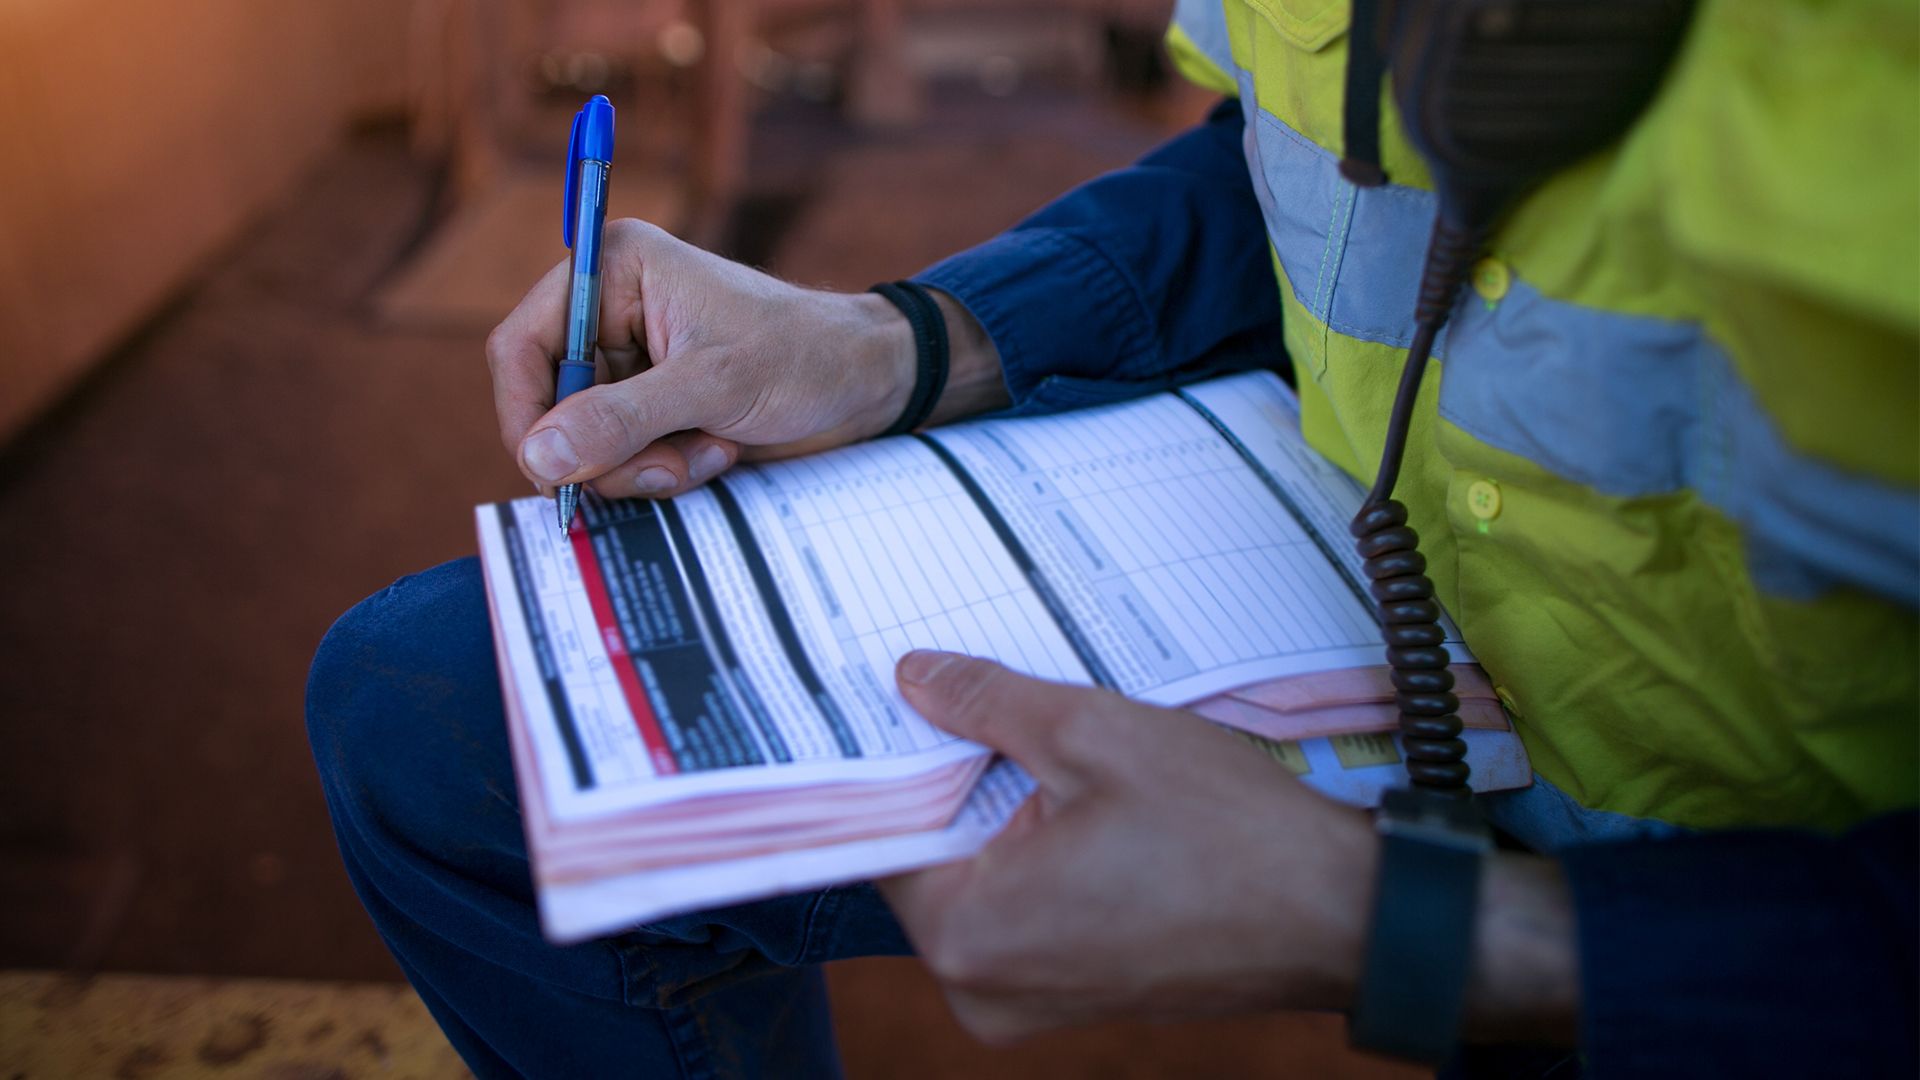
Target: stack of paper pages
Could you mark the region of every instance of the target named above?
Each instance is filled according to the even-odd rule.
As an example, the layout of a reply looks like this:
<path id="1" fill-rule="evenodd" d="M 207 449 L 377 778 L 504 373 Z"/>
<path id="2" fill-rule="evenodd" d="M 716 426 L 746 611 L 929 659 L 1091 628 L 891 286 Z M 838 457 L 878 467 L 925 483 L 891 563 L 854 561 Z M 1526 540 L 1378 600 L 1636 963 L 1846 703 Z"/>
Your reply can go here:
<path id="1" fill-rule="evenodd" d="M 1124 404 L 1049 417 L 987 420 L 746 468 L 671 501 L 590 502 L 569 537 L 554 529 L 550 502 L 534 498 L 478 508 L 478 523 L 521 801 L 547 934 L 567 942 L 677 912 L 871 877 L 965 856 L 983 846 L 1031 789 L 1019 768 L 925 723 L 895 691 L 894 662 L 916 647 L 968 652 L 1047 679 L 1103 685 L 1147 702 L 1187 708 L 1248 733 L 1313 787 L 1361 805 L 1404 777 L 1379 633 L 1345 526 L 1362 499 L 1358 486 L 1304 445 L 1292 392 L 1274 376 L 1255 372 Z M 1527 760 L 1490 687 L 1448 623 L 1475 786 L 1485 791 L 1528 783 Z"/>

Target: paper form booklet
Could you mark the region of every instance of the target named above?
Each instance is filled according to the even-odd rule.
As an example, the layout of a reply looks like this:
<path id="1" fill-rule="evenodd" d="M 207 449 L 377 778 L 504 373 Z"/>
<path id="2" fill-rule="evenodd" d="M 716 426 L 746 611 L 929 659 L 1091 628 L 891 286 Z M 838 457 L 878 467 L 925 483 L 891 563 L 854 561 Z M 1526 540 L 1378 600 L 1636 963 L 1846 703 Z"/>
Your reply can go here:
<path id="1" fill-rule="evenodd" d="M 970 855 L 991 838 L 1032 788 L 1018 767 L 926 723 L 896 693 L 893 664 L 911 649 L 936 648 L 989 657 L 1036 677 L 1108 687 L 1149 703 L 1183 707 L 1245 732 L 1321 792 L 1364 806 L 1404 775 L 1382 648 L 1346 525 L 1363 497 L 1358 485 L 1305 446 L 1291 390 L 1270 373 L 1246 373 L 1132 402 L 1047 417 L 984 420 L 743 468 L 671 501 L 590 501 L 569 537 L 553 529 L 550 502 L 535 497 L 477 508 L 481 550 L 521 803 L 545 931 L 566 943 L 685 911 L 863 879 Z M 1488 683 L 1447 622 L 1476 789 L 1524 786 L 1528 762 Z"/>

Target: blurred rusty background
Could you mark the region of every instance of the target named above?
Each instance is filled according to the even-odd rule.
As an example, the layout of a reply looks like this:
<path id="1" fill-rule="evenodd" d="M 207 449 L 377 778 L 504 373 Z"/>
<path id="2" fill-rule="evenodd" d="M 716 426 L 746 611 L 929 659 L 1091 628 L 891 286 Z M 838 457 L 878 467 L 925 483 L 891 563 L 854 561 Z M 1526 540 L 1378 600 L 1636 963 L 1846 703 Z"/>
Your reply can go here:
<path id="1" fill-rule="evenodd" d="M 0 1059 L 28 1075 L 263 1075 L 303 1060 L 326 1076 L 455 1074 L 430 1028 L 334 1039 L 399 979 L 340 870 L 303 739 L 302 694 L 307 658 L 334 615 L 398 575 L 472 552 L 471 505 L 521 494 L 525 485 L 498 445 L 481 345 L 487 330 L 562 252 L 556 222 L 566 121 L 584 94 L 607 92 L 621 111 L 613 211 L 648 218 L 706 245 L 804 283 L 855 289 L 904 274 L 994 233 L 1074 183 L 1131 159 L 1200 115 L 1211 101 L 1171 76 L 1158 40 L 1171 4 L 1157 0 L 356 0 L 267 5 L 238 0 L 17 0 L 0 7 L 0 672 Z M 950 1022 L 936 990 L 911 961 L 853 961 L 832 972 L 843 1051 L 853 1076 L 1373 1075 L 1388 1070 L 1347 1053 L 1336 1018 L 1295 1016 L 1073 1032 L 1004 1052 L 977 1047 Z M 326 1034 L 295 1054 L 276 1040 L 300 1038 L 275 1008 Z M 390 1014 L 389 1029 L 424 1025 L 418 1009 Z"/>

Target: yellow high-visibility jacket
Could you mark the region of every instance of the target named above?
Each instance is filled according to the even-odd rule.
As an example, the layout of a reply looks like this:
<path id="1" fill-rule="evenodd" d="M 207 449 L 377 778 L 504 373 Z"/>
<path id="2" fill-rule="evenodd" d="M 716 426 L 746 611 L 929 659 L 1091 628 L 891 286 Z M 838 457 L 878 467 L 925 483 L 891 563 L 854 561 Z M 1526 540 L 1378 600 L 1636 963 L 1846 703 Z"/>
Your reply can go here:
<path id="1" fill-rule="evenodd" d="M 1555 178 L 1521 203 L 1495 238 L 1429 369 L 1398 494 L 1410 507 L 1443 602 L 1502 691 L 1542 781 L 1529 805 L 1588 826 L 1652 820 L 1693 828 L 1786 823 L 1836 828 L 1915 801 L 1920 774 L 1920 138 L 1920 9 L 1909 0 L 1704 0 L 1660 94 L 1621 143 Z M 1370 481 L 1412 327 L 1412 306 L 1435 205 L 1425 171 L 1386 103 L 1381 154 L 1390 185 L 1361 190 L 1338 175 L 1348 12 L 1340 0 L 1180 0 L 1168 44 L 1187 77 L 1240 99 L 1246 118 L 1245 148 L 1273 250 L 1308 436 L 1331 460 Z"/>

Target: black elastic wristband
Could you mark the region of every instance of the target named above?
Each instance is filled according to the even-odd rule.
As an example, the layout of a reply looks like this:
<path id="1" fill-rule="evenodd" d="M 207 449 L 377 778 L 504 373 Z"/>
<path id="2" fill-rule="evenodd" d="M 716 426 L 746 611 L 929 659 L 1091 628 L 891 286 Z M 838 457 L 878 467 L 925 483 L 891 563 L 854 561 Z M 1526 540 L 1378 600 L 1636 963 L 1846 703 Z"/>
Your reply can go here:
<path id="1" fill-rule="evenodd" d="M 1351 1042 L 1362 1048 L 1436 1066 L 1449 1060 L 1457 1047 L 1473 945 L 1482 863 L 1491 842 L 1477 809 L 1470 801 L 1442 799 L 1405 788 L 1385 791 L 1380 818 L 1381 853 L 1364 968 L 1350 1027 Z"/>
<path id="2" fill-rule="evenodd" d="M 878 284 L 868 290 L 887 299 L 906 317 L 914 335 L 916 358 L 915 382 L 901 414 L 890 427 L 881 433 L 882 437 L 907 433 L 923 425 L 933 412 L 944 389 L 950 367 L 949 343 L 943 316 L 936 302 L 924 287 L 910 280 Z"/>

